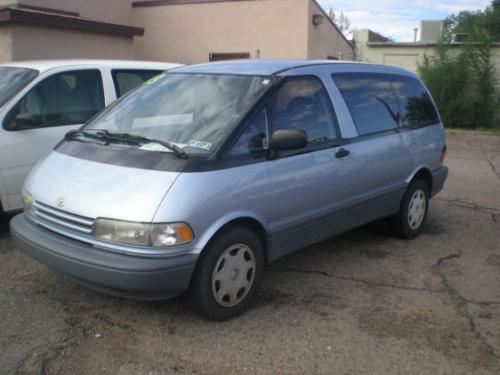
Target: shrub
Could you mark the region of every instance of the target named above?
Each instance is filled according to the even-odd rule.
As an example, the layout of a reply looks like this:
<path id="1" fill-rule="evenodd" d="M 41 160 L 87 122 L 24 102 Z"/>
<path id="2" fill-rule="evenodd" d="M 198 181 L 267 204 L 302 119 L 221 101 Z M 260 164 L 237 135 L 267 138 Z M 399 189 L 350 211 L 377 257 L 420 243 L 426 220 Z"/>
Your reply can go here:
<path id="1" fill-rule="evenodd" d="M 433 56 L 425 55 L 423 61 L 419 66 L 419 72 L 432 94 L 440 111 L 445 126 L 452 128 L 485 128 L 500 127 L 499 110 L 500 106 L 500 96 L 495 87 L 495 67 L 492 61 L 491 39 L 486 32 L 476 31 L 470 42 L 462 44 L 459 48 L 453 47 L 449 41 L 440 41 Z"/>

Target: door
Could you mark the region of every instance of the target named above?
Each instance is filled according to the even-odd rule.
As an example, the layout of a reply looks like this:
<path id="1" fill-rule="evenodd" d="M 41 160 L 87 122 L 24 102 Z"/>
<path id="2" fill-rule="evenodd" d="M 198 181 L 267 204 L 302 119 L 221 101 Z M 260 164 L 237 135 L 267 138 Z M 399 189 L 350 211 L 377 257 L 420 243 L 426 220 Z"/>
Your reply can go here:
<path id="1" fill-rule="evenodd" d="M 339 73 L 332 76 L 347 106 L 358 132 L 358 137 L 349 139 L 349 145 L 345 147 L 351 152 L 345 162 L 349 167 L 348 181 L 349 187 L 349 196 L 347 200 L 351 208 L 349 218 L 349 228 L 353 228 L 377 219 L 392 215 L 398 211 L 406 186 L 406 178 L 410 175 L 412 168 L 409 150 L 404 143 L 400 131 L 401 118 L 400 109 L 387 75 L 370 73 Z"/>
<path id="2" fill-rule="evenodd" d="M 21 192 L 24 181 L 31 168 L 41 159 L 63 138 L 65 133 L 82 125 L 86 122 L 105 106 L 102 79 L 99 69 L 60 72 L 46 78 L 35 85 L 12 107 L 4 118 L 2 125 L 0 141 L 0 172 L 6 189 L 2 202 L 6 211 L 21 208 Z"/>
<path id="3" fill-rule="evenodd" d="M 281 152 L 268 162 L 272 195 L 272 214 L 270 218 L 271 251 L 270 258 L 275 259 L 297 249 L 322 240 L 342 231 L 348 212 L 343 208 L 340 197 L 345 196 L 343 175 L 346 171 L 343 165 L 343 156 L 339 154 L 339 136 L 330 99 L 320 79 L 313 76 L 287 78 L 269 100 L 268 108 L 271 131 L 286 128 L 302 129 L 307 135 L 308 143 L 305 149 L 289 152 Z"/>

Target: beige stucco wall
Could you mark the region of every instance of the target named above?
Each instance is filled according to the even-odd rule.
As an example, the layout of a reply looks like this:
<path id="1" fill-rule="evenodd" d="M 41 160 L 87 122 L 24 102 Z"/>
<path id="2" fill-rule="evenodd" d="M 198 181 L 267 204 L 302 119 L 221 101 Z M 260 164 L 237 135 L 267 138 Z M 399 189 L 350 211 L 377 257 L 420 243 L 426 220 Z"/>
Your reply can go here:
<path id="1" fill-rule="evenodd" d="M 322 14 L 322 11 L 314 1 L 310 1 L 308 13 L 309 13 L 309 26 L 308 59 L 327 59 L 329 56 L 336 57 L 342 60 L 353 60 L 353 50 L 351 46 L 333 26 L 326 18 L 322 24 L 315 26 L 312 22 L 312 18 L 314 14 Z"/>
<path id="2" fill-rule="evenodd" d="M 69 58 L 97 58 L 120 59 L 133 59 L 133 40 L 128 38 L 61 29 L 29 26 L 17 25 L 10 25 L 12 36 L 12 60 L 19 61 L 19 60 Z"/>
<path id="3" fill-rule="evenodd" d="M 248 52 L 253 59 L 255 51 L 260 50 L 262 59 L 304 59 L 308 57 L 307 44 L 308 0 L 253 0 L 228 2 L 175 5 L 133 8 L 133 19 L 135 26 L 146 26 L 144 38 L 135 38 L 135 58 L 188 63 L 208 62 L 210 52 Z"/>
<path id="4" fill-rule="evenodd" d="M 12 41 L 10 27 L 0 26 L 0 63 L 7 62 L 12 60 L 12 55 L 11 51 L 12 47 Z"/>

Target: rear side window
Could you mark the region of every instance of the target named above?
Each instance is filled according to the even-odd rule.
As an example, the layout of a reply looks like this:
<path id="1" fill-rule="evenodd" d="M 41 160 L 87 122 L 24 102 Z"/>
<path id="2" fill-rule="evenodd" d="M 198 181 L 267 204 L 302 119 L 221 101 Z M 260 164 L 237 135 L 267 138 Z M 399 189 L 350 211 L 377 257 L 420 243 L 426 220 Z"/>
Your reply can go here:
<path id="1" fill-rule="evenodd" d="M 162 71 L 158 70 L 113 70 L 112 73 L 113 79 L 115 86 L 117 97 L 121 97 L 130 91 L 141 85 L 145 82 L 162 73 Z"/>
<path id="2" fill-rule="evenodd" d="M 288 128 L 293 128 L 303 130 L 307 134 L 308 144 L 316 144 L 337 138 L 334 123 L 330 99 L 320 80 L 314 77 L 288 78 L 272 97 L 270 101 L 271 117 L 273 130 Z"/>
<path id="3" fill-rule="evenodd" d="M 367 73 L 342 73 L 333 75 L 333 78 L 343 97 L 347 105 L 353 120 L 357 128 L 359 135 L 365 135 L 393 129 L 397 128 L 400 123 L 400 113 L 397 101 L 387 75 Z"/>
<path id="4" fill-rule="evenodd" d="M 430 96 L 421 82 L 414 78 L 402 76 L 392 75 L 389 78 L 393 87 L 398 100 L 402 116 L 402 122 L 404 126 L 415 127 L 424 126 L 434 124 L 439 122 L 438 115 Z"/>

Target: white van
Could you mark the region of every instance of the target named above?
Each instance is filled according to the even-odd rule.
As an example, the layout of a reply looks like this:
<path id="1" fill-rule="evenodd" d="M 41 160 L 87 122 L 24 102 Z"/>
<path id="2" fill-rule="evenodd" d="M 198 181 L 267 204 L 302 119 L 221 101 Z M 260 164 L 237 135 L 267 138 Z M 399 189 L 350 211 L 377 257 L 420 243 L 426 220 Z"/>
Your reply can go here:
<path id="1" fill-rule="evenodd" d="M 68 131 L 78 128 L 116 99 L 166 70 L 180 66 L 176 64 L 149 62 L 109 60 L 48 60 L 42 61 L 14 62 L 0 65 L 0 213 L 22 209 L 21 193 L 24 180 L 33 166 L 59 142 Z"/>

